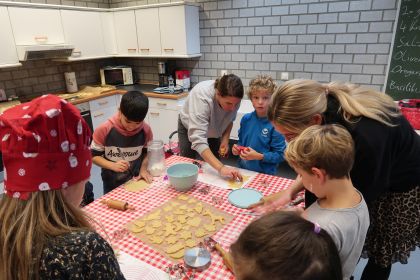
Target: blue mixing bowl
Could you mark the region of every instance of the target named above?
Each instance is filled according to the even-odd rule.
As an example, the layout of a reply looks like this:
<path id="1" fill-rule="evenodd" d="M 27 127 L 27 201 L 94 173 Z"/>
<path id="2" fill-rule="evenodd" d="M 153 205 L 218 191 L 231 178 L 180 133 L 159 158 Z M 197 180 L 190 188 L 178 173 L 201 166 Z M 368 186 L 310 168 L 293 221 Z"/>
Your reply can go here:
<path id="1" fill-rule="evenodd" d="M 171 185 L 178 191 L 185 192 L 191 189 L 196 182 L 197 181 L 199 168 L 195 165 L 190 163 L 178 163 L 171 166 L 167 169 L 167 174 Z"/>

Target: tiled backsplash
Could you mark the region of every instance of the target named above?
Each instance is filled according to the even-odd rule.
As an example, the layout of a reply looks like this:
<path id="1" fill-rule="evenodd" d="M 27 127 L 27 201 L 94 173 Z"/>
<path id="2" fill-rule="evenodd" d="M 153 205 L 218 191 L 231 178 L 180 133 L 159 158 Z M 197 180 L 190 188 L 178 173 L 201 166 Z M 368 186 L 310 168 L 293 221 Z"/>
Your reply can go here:
<path id="1" fill-rule="evenodd" d="M 0 69 L 0 87 L 5 89 L 7 96 L 15 95 L 20 96 L 24 96 L 41 95 L 47 93 L 57 92 L 65 90 L 64 72 L 75 72 L 78 85 L 95 84 L 99 84 L 99 70 L 101 66 L 106 65 L 112 62 L 112 59 L 104 59 L 102 60 L 93 60 L 89 61 L 65 63 L 61 62 L 56 62 L 49 60 L 40 60 L 23 62 L 23 67 Z"/>
<path id="2" fill-rule="evenodd" d="M 223 69 L 236 74 L 243 79 L 244 84 L 248 84 L 249 80 L 259 73 L 267 73 L 280 80 L 281 72 L 288 72 L 290 78 L 309 78 L 325 82 L 332 80 L 349 81 L 382 89 L 391 46 L 392 36 L 398 1 L 392 0 L 350 0 L 346 1 L 322 0 L 238 0 L 232 1 L 192 0 L 200 5 L 200 24 L 201 58 L 172 60 L 166 60 L 191 71 L 191 79 L 193 83 L 204 80 L 216 78 Z M 99 66 L 110 64 L 116 65 L 121 64 L 132 66 L 137 80 L 158 82 L 157 59 L 118 58 L 74 63 L 60 63 L 47 61 L 35 62 L 25 62 L 22 68 L 0 69 L 0 88 L 5 87 L 7 94 L 32 94 L 65 89 L 63 73 L 67 71 L 76 71 L 79 85 L 86 83 L 99 83 Z M 121 7 L 172 2 L 167 0 L 124 1 L 94 1 L 37 0 L 28 2 L 95 7 Z"/>

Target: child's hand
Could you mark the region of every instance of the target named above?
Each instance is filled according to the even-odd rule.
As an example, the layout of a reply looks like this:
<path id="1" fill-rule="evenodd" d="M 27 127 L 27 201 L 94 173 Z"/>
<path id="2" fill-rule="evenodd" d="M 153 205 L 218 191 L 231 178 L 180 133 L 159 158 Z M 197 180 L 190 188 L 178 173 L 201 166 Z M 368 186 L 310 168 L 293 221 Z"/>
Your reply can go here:
<path id="1" fill-rule="evenodd" d="M 249 147 L 245 147 L 245 148 L 241 150 L 240 155 L 241 159 L 246 160 L 262 160 L 263 158 L 263 154 L 257 152 L 253 149 Z"/>
<path id="2" fill-rule="evenodd" d="M 116 162 L 114 162 L 112 163 L 111 170 L 115 172 L 121 173 L 127 171 L 129 167 L 129 162 L 124 160 L 120 160 Z"/>
<path id="3" fill-rule="evenodd" d="M 222 157 L 226 157 L 228 155 L 229 145 L 227 144 L 221 143 L 220 148 L 219 146 L 219 151 L 218 151 L 220 156 Z"/>
<path id="4" fill-rule="evenodd" d="M 146 182 L 150 184 L 153 180 L 153 176 L 145 169 L 141 169 L 140 172 L 139 176 L 138 176 L 133 179 L 137 181 L 143 178 Z"/>
<path id="5" fill-rule="evenodd" d="M 237 154 L 238 156 L 240 152 L 241 151 L 237 148 L 240 147 L 239 145 L 235 144 L 232 146 L 232 154 L 236 156 Z"/>

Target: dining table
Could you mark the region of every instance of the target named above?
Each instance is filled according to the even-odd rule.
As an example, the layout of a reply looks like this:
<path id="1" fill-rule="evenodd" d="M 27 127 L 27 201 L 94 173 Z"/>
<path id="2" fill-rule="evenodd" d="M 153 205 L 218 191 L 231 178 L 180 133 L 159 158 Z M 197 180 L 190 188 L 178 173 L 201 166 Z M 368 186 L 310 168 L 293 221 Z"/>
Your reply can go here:
<path id="1" fill-rule="evenodd" d="M 134 220 L 148 213 L 168 201 L 180 195 L 170 184 L 166 173 L 161 176 L 155 177 L 149 187 L 139 192 L 129 192 L 122 186 L 117 188 L 84 207 L 84 210 L 91 218 L 98 233 L 112 245 L 115 251 L 127 255 L 162 271 L 167 272 L 169 267 L 178 263 L 166 257 L 126 229 L 127 225 Z M 223 249 L 229 251 L 230 246 L 238 237 L 245 227 L 258 217 L 252 214 L 249 209 L 237 208 L 228 201 L 228 195 L 232 190 L 201 182 L 198 180 L 189 192 L 183 193 L 209 205 L 234 217 L 230 222 L 225 224 L 211 237 L 220 244 Z M 261 173 L 257 173 L 244 187 L 258 190 L 265 196 L 284 190 L 290 186 L 293 180 Z M 220 254 L 215 251 L 211 251 L 211 265 L 203 271 L 194 273 L 194 279 L 235 279 L 233 273 L 226 267 Z M 124 201 L 135 209 L 125 211 L 109 208 L 101 201 L 110 199 Z M 173 155 L 165 160 L 167 168 L 176 163 L 190 163 L 194 160 L 188 158 Z M 207 188 L 208 192 L 202 192 L 203 188 Z"/>

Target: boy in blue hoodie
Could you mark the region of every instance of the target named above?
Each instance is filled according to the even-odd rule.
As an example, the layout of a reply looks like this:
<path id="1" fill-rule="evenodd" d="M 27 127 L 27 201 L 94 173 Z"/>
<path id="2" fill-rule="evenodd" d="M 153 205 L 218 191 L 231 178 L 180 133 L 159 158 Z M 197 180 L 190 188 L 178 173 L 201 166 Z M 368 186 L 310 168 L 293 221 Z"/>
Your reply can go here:
<path id="1" fill-rule="evenodd" d="M 272 78 L 266 75 L 261 75 L 250 81 L 248 95 L 253 105 L 255 111 L 247 114 L 241 119 L 240 128 L 238 133 L 239 139 L 237 144 L 233 145 L 232 150 L 232 155 L 239 155 L 239 167 L 266 174 L 275 175 L 280 162 L 284 161 L 283 155 L 286 145 L 284 137 L 274 129 L 267 117 L 267 111 L 271 96 L 274 91 L 276 86 Z"/>

